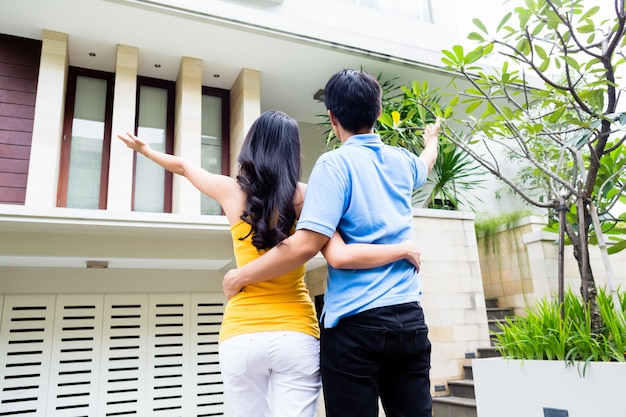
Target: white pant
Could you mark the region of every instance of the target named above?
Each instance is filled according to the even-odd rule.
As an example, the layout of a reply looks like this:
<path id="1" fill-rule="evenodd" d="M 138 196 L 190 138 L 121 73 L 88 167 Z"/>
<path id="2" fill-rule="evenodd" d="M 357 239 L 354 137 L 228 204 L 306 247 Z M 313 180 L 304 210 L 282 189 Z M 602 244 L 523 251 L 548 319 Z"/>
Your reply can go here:
<path id="1" fill-rule="evenodd" d="M 289 331 L 274 331 L 250 333 L 229 338 L 219 345 L 219 357 L 221 372 L 223 378 L 227 403 L 230 407 L 232 417 L 315 417 L 321 386 L 319 367 L 319 340 L 304 333 Z"/>

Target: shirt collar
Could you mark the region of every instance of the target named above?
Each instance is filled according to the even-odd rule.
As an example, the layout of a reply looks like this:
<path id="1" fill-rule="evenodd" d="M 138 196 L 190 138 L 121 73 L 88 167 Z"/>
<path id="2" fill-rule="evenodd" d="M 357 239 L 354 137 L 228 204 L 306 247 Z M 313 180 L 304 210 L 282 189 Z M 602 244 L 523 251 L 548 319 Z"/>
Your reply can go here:
<path id="1" fill-rule="evenodd" d="M 365 134 L 360 134 L 349 137 L 343 144 L 343 146 L 354 144 L 371 144 L 382 143 L 379 135 L 372 133 Z"/>

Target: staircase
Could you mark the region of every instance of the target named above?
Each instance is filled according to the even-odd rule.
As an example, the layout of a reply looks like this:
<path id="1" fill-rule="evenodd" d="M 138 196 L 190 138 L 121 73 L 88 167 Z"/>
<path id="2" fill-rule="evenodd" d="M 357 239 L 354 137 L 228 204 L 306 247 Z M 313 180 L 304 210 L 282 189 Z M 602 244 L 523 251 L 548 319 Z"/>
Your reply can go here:
<path id="1" fill-rule="evenodd" d="M 477 417 L 476 403 L 475 398 L 473 377 L 471 364 L 465 364 L 463 367 L 463 379 L 451 380 L 447 382 L 449 395 L 445 396 L 433 397 L 433 417 Z M 508 316 L 512 316 L 513 312 L 513 308 L 499 308 L 497 304 L 497 299 L 486 300 L 488 322 L 490 331 L 498 331 L 497 322 Z M 493 346 L 493 337 L 491 346 L 478 349 L 477 353 L 479 358 L 500 356 Z M 467 355 L 468 359 L 474 355 Z"/>

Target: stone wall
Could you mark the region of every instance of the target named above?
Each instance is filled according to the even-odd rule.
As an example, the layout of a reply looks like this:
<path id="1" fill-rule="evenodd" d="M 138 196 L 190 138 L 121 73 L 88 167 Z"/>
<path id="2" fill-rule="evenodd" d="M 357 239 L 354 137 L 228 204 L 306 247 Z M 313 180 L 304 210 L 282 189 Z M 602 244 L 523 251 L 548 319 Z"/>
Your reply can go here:
<path id="1" fill-rule="evenodd" d="M 513 307 L 516 314 L 524 314 L 525 310 L 535 305 L 537 299 L 556 297 L 558 293 L 558 252 L 557 235 L 542 230 L 546 224 L 545 218 L 531 216 L 519 220 L 513 228 L 501 230 L 491 237 L 479 236 L 478 241 L 485 299 L 498 299 L 499 307 Z M 571 245 L 565 245 L 564 278 L 565 289 L 570 288 L 576 293 L 580 293 L 580 280 L 577 263 L 573 255 Z M 597 287 L 609 288 L 606 269 L 599 248 L 591 244 L 590 248 L 590 261 Z M 622 288 L 626 287 L 626 251 L 609 256 L 609 261 L 616 285 Z"/>

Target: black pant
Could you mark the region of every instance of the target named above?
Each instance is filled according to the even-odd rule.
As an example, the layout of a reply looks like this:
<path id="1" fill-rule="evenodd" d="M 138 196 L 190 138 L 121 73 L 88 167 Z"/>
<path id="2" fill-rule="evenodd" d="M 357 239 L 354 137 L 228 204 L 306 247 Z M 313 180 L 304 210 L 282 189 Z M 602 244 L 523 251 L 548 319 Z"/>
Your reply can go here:
<path id="1" fill-rule="evenodd" d="M 378 417 L 378 399 L 380 398 L 387 417 L 432 417 L 432 401 L 429 375 L 431 346 L 422 308 L 417 302 L 373 309 L 342 319 L 335 328 L 321 330 L 321 372 L 327 417 Z"/>

